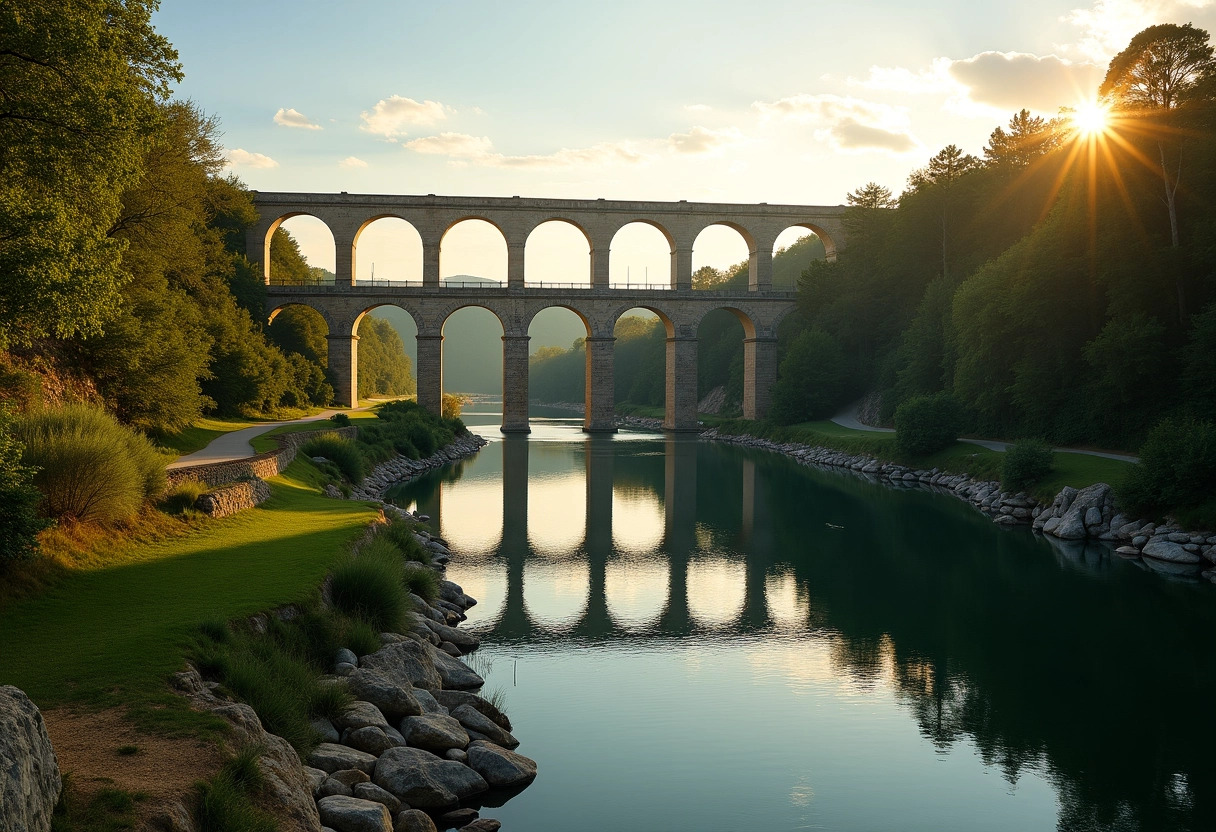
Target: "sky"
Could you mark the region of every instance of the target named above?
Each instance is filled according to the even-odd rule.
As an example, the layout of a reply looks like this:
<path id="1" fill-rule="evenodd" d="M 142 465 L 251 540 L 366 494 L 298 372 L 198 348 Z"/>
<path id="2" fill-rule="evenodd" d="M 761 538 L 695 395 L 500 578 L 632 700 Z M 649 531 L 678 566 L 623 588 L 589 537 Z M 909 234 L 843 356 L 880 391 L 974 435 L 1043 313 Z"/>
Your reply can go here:
<path id="1" fill-rule="evenodd" d="M 902 192 L 908 175 L 948 143 L 979 156 L 992 130 L 1022 107 L 1047 117 L 1092 98 L 1110 60 L 1139 30 L 1156 23 L 1193 23 L 1210 31 L 1216 24 L 1216 0 L 1027 0 L 985 3 L 968 0 L 816 2 L 812 0 L 616 0 L 601 3 L 469 0 L 318 2 L 164 0 L 153 23 L 178 49 L 186 76 L 175 92 L 220 120 L 228 167 L 253 189 L 285 191 L 754 202 L 835 205 L 868 181 Z M 405 222 L 385 220 L 371 225 L 359 241 L 359 276 L 418 280 L 422 256 L 416 234 Z M 528 280 L 586 281 L 587 244 L 572 227 L 557 222 L 535 231 L 526 251 Z M 505 279 L 506 246 L 491 226 L 471 221 L 451 230 L 443 243 L 441 272 Z M 612 244 L 611 280 L 666 281 L 668 249 L 656 229 L 628 226 Z M 718 226 L 705 231 L 694 247 L 694 266 L 724 267 L 748 257 L 736 232 Z M 320 222 L 301 216 L 286 223 L 312 264 L 333 268 L 333 240 Z M 790 231 L 777 242 L 785 246 L 802 231 Z"/>

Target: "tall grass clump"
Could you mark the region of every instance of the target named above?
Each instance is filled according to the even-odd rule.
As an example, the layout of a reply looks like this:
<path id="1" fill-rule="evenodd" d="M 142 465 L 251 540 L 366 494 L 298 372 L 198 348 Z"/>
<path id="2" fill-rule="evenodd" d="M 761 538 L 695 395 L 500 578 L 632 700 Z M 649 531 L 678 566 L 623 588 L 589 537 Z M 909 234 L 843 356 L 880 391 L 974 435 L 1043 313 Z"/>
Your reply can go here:
<path id="1" fill-rule="evenodd" d="M 165 513 L 175 515 L 187 515 L 194 510 L 198 499 L 210 489 L 205 483 L 188 479 L 180 482 L 167 491 L 159 502 L 159 506 Z"/>
<path id="2" fill-rule="evenodd" d="M 1052 471 L 1054 456 L 1052 448 L 1045 442 L 1039 439 L 1026 439 L 1019 441 L 1008 447 L 1002 460 L 1001 481 L 1003 489 L 1010 491 L 1022 491 L 1035 485 Z"/>
<path id="3" fill-rule="evenodd" d="M 331 597 L 334 607 L 346 615 L 365 621 L 379 632 L 392 631 L 401 625 L 410 606 L 403 581 L 401 557 L 394 551 L 386 552 L 377 547 L 366 547 L 363 553 L 340 564 L 333 571 L 331 582 Z"/>
<path id="4" fill-rule="evenodd" d="M 354 441 L 344 438 L 333 432 L 321 432 L 300 447 L 300 453 L 310 457 L 323 457 L 334 463 L 346 479 L 357 484 L 362 481 L 365 474 L 365 466 L 364 459 Z"/>
<path id="5" fill-rule="evenodd" d="M 71 404 L 58 409 L 29 413 L 14 422 L 14 437 L 24 445 L 22 464 L 38 469 L 32 480 L 42 495 L 40 510 L 51 518 L 106 522 L 123 520 L 135 516 L 146 502 L 159 496 L 165 489 L 165 463 L 150 441 L 141 434 L 118 423 L 115 418 L 100 408 L 83 404 Z"/>
<path id="6" fill-rule="evenodd" d="M 413 529 L 410 523 L 400 519 L 396 519 L 384 526 L 377 538 L 391 542 L 406 560 L 429 565 L 433 561 L 430 551 L 423 547 L 414 535 Z"/>
<path id="7" fill-rule="evenodd" d="M 415 567 L 404 570 L 403 577 L 403 582 L 406 589 L 430 603 L 434 603 L 439 598 L 439 575 L 430 568 L 422 567 Z"/>
<path id="8" fill-rule="evenodd" d="M 199 828 L 205 832 L 277 832 L 278 825 L 273 818 L 255 806 L 254 798 L 262 789 L 264 781 L 258 763 L 262 749 L 254 746 L 242 749 L 222 766 L 220 771 L 208 781 L 196 784 L 195 818 Z"/>

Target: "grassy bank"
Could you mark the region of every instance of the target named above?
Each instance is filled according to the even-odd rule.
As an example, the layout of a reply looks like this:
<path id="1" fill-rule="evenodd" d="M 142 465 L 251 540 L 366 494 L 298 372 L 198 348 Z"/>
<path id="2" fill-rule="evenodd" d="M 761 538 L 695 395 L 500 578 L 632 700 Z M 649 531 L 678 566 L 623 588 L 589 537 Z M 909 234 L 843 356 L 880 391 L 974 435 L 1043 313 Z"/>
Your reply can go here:
<path id="1" fill-rule="evenodd" d="M 968 475 L 985 480 L 1000 480 L 1004 453 L 965 442 L 956 442 L 944 450 L 926 456 L 910 456 L 900 453 L 895 444 L 895 434 L 856 430 L 828 421 L 807 422 L 790 426 L 775 426 L 744 420 L 721 420 L 717 426 L 721 432 L 824 447 L 921 469 L 935 469 Z M 1056 452 L 1053 456 L 1053 470 L 1029 491 L 1040 501 L 1050 501 L 1065 485 L 1080 489 L 1101 481 L 1116 486 L 1123 482 L 1134 463 L 1072 452 Z"/>
<path id="2" fill-rule="evenodd" d="M 150 542 L 133 542 L 121 560 L 109 559 L 102 567 L 71 570 L 40 595 L 11 603 L 0 614 L 0 684 L 12 684 L 24 689 L 41 708 L 77 703 L 93 707 L 127 705 L 132 719 L 142 728 L 195 732 L 217 726 L 214 718 L 188 711 L 183 700 L 169 692 L 164 679 L 180 668 L 201 622 L 234 618 L 308 597 L 351 542 L 378 513 L 368 504 L 330 500 L 319 493 L 319 471 L 300 461 L 270 481 L 272 497 L 261 506 L 225 519 L 206 521 L 186 535 Z"/>

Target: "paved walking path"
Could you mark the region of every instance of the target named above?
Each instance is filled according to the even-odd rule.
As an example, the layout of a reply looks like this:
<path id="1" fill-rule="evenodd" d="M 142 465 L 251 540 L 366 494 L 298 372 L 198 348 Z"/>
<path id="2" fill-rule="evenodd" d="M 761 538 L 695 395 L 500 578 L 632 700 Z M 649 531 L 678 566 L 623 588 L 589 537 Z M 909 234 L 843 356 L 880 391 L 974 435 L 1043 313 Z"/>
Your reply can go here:
<path id="1" fill-rule="evenodd" d="M 233 461 L 248 458 L 257 455 L 251 444 L 252 439 L 284 425 L 307 423 L 327 419 L 338 412 L 349 413 L 354 411 L 347 409 L 342 410 L 326 410 L 312 416 L 294 420 L 264 423 L 223 434 L 217 437 L 201 450 L 182 456 L 167 466 L 169 470 L 177 468 Z M 357 408 L 354 410 L 364 410 L 368 408 Z"/>
<path id="2" fill-rule="evenodd" d="M 875 432 L 893 433 L 893 429 L 869 426 L 862 423 L 858 420 L 860 402 L 855 402 L 830 419 L 838 425 L 856 430 Z M 1128 462 L 1137 463 L 1141 460 L 1135 456 L 1101 451 L 1073 448 L 1053 448 L 1057 452 L 1074 453 Z M 977 445 L 989 449 L 1002 452 L 1006 450 L 1012 443 L 997 440 L 960 438 L 959 441 Z"/>

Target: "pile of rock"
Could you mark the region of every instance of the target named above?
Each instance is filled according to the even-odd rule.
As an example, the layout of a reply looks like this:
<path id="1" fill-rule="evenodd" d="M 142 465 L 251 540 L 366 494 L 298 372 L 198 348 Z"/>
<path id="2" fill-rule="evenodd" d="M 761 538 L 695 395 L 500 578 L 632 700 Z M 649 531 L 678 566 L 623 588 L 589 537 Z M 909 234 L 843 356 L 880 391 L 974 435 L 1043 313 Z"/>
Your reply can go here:
<path id="1" fill-rule="evenodd" d="M 6 832 L 49 832 L 54 808 L 60 795 L 62 781 L 54 751 L 51 745 L 41 713 L 24 692 L 12 686 L 0 686 L 0 828 Z"/>
<path id="2" fill-rule="evenodd" d="M 1072 541 L 1088 539 L 1125 542 L 1114 551 L 1129 557 L 1142 557 L 1177 566 L 1193 573 L 1206 564 L 1216 565 L 1216 536 L 1208 532 L 1185 531 L 1173 523 L 1158 526 L 1146 520 L 1136 520 L 1117 513 L 1111 487 L 1101 482 L 1082 489 L 1066 487 L 1057 494 L 1050 505 L 1043 505 L 1025 492 L 1012 493 L 1002 490 L 999 482 L 977 481 L 966 475 L 945 473 L 937 469 L 923 470 L 821 447 L 784 443 L 748 436 L 719 434 L 716 429 L 701 433 L 702 438 L 776 451 L 806 464 L 828 469 L 845 470 L 872 481 L 889 485 L 925 487 L 963 499 L 991 516 L 995 523 L 1003 525 L 1031 524 L 1034 530 L 1059 539 Z M 1216 567 L 1202 572 L 1203 576 L 1216 583 Z"/>
<path id="3" fill-rule="evenodd" d="M 488 443 L 486 439 L 471 433 L 458 438 L 426 459 L 414 460 L 404 456 L 399 456 L 377 466 L 364 478 L 363 482 L 351 491 L 350 498 L 358 500 L 379 500 L 390 487 L 403 481 L 417 477 L 426 472 L 475 453 Z M 326 492 L 333 497 L 342 496 L 332 485 Z"/>
<path id="4" fill-rule="evenodd" d="M 212 517 L 225 517 L 259 505 L 270 497 L 270 488 L 264 480 L 254 477 L 252 478 L 223 485 L 199 496 L 194 504 L 196 509 Z"/>

